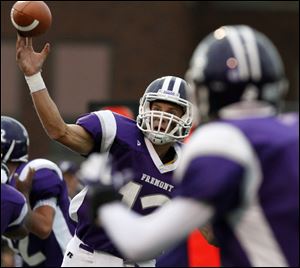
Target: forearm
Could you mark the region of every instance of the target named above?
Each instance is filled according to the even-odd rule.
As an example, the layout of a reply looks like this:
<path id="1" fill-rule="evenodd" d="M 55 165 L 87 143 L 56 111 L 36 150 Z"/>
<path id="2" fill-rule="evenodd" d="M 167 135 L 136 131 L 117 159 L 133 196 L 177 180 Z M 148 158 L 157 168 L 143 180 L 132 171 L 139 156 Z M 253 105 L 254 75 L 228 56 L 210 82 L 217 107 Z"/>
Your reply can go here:
<path id="1" fill-rule="evenodd" d="M 48 89 L 44 89 L 35 92 L 31 94 L 35 109 L 44 128 L 46 132 L 51 139 L 58 140 L 66 134 L 67 128 L 66 124 L 62 118 L 56 105 L 53 101 L 48 93 Z"/>
<path id="2" fill-rule="evenodd" d="M 50 223 L 46 216 L 42 215 L 31 210 L 31 211 L 28 212 L 28 216 L 25 220 L 25 225 L 28 230 L 32 233 L 39 237 L 41 239 L 45 239 L 50 235 L 52 227 L 52 222 Z"/>
<path id="3" fill-rule="evenodd" d="M 194 229 L 206 223 L 211 216 L 213 212 L 211 208 L 194 200 L 188 199 L 175 199 L 155 212 L 145 217 L 141 217 L 119 204 L 115 203 L 104 206 L 99 210 L 99 217 L 101 223 L 119 250 L 130 259 L 134 261 L 142 261 L 157 257 L 164 250 L 177 243 L 189 234 Z"/>
<path id="4" fill-rule="evenodd" d="M 94 142 L 92 138 L 82 127 L 75 124 L 66 124 L 60 114 L 58 109 L 56 105 L 48 93 L 47 89 L 43 89 L 32 93 L 31 94 L 35 108 L 35 109 L 44 128 L 49 137 L 54 140 L 64 145 L 75 152 L 85 155 L 89 153 L 92 149 L 94 145 Z"/>
<path id="5" fill-rule="evenodd" d="M 6 237 L 12 239 L 21 239 L 28 235 L 28 229 L 24 226 L 20 226 L 14 230 L 8 231 L 3 234 Z"/>
<path id="6" fill-rule="evenodd" d="M 20 69 L 25 76 L 26 81 L 30 90 L 35 108 L 41 122 L 45 130 L 49 137 L 61 143 L 72 150 L 84 155 L 88 154 L 92 149 L 94 145 L 93 139 L 88 132 L 78 125 L 74 125 L 66 124 L 61 116 L 57 107 L 49 95 L 40 72 L 50 50 L 50 44 L 46 44 L 40 53 L 35 52 L 32 46 L 32 38 L 25 38 L 18 35 L 16 45 L 16 59 Z"/>
<path id="7" fill-rule="evenodd" d="M 45 205 L 38 207 L 33 210 L 31 209 L 29 199 L 29 194 L 27 193 L 23 193 L 26 199 L 26 200 L 28 207 L 28 212 L 25 218 L 24 223 L 25 227 L 27 228 L 29 232 L 33 233 L 41 239 L 45 239 L 50 235 L 55 214 L 54 204 L 55 204 L 54 200 L 47 200 L 49 203 L 49 205 Z"/>
<path id="8" fill-rule="evenodd" d="M 55 104 L 52 100 L 47 91 L 46 86 L 43 79 L 41 75 L 41 71 L 44 61 L 45 61 L 50 50 L 50 45 L 46 44 L 43 49 L 40 53 L 34 52 L 32 45 L 32 38 L 25 38 L 18 35 L 16 45 L 16 59 L 20 69 L 23 73 L 31 94 L 35 107 L 37 113 L 43 126 L 50 138 L 57 140 L 66 133 L 67 126 L 60 115 L 59 111 Z"/>

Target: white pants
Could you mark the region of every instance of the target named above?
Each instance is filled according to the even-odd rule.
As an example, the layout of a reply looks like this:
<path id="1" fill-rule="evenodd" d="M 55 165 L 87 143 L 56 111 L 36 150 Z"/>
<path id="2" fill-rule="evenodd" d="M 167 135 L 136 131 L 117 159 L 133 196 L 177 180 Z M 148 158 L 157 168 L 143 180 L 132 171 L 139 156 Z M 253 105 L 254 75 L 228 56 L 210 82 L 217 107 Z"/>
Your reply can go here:
<path id="1" fill-rule="evenodd" d="M 123 259 L 102 251 L 94 251 L 93 253 L 79 246 L 84 243 L 75 235 L 69 242 L 66 249 L 61 267 L 135 267 L 134 263 L 129 263 L 124 261 Z M 156 261 L 154 259 L 149 261 L 136 263 L 140 267 L 155 267 Z"/>

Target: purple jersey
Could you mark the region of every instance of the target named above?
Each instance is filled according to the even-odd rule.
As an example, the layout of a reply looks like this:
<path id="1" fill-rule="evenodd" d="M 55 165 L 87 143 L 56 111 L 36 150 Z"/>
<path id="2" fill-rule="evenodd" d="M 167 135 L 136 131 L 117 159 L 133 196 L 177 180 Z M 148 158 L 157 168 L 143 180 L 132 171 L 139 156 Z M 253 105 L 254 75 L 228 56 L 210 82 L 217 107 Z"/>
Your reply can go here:
<path id="1" fill-rule="evenodd" d="M 152 143 L 144 137 L 143 133 L 139 130 L 134 121 L 109 111 L 99 111 L 80 118 L 77 123 L 84 128 L 91 134 L 95 141 L 95 146 L 92 152 L 109 152 L 112 157 L 112 171 L 115 172 L 130 169 L 133 173 L 132 180 L 120 189 L 120 192 L 123 196 L 123 201 L 133 210 L 143 215 L 151 213 L 154 209 L 168 201 L 174 188 L 171 180 L 172 174 L 179 162 L 181 150 L 180 144 L 175 144 L 174 149 L 177 155 L 176 159 L 173 163 L 163 164 L 153 147 Z M 79 194 L 72 199 L 70 207 L 70 214 L 78 223 L 76 233 L 79 238 L 92 249 L 104 251 L 112 254 L 116 256 L 120 256 L 119 252 L 115 248 L 103 229 L 92 225 L 89 219 L 88 199 L 87 195 L 88 189 L 84 188 Z"/>
<path id="2" fill-rule="evenodd" d="M 196 131 L 187 146 L 183 156 L 182 166 L 177 170 L 175 178 L 182 181 L 175 194 L 196 199 L 213 205 L 215 209 L 215 215 L 213 221 L 214 231 L 221 249 L 221 263 L 225 266 L 266 266 L 299 266 L 299 260 L 299 128 L 298 117 L 292 114 L 279 116 L 269 116 L 257 118 L 226 120 L 205 125 Z"/>
<path id="3" fill-rule="evenodd" d="M 60 169 L 51 161 L 43 159 L 36 159 L 26 163 L 22 164 L 17 168 L 16 172 L 21 180 L 25 178 L 28 172 L 30 166 L 36 170 L 32 184 L 32 189 L 30 193 L 29 199 L 32 210 L 45 205 L 53 207 L 55 210 L 55 214 L 51 233 L 46 239 L 42 239 L 31 233 L 23 239 L 16 241 L 12 241 L 14 248 L 18 250 L 24 261 L 24 266 L 53 266 L 57 267 L 61 265 L 66 246 L 69 241 L 73 236 L 75 227 L 74 223 L 70 218 L 68 213 L 69 205 L 69 200 L 66 185 L 63 179 Z M 15 187 L 15 181 L 13 178 L 10 183 Z"/>
<path id="4" fill-rule="evenodd" d="M 11 231 L 21 226 L 26 215 L 28 210 L 25 197 L 21 193 L 11 186 L 6 184 L 1 184 L 1 235 L 7 231 Z"/>

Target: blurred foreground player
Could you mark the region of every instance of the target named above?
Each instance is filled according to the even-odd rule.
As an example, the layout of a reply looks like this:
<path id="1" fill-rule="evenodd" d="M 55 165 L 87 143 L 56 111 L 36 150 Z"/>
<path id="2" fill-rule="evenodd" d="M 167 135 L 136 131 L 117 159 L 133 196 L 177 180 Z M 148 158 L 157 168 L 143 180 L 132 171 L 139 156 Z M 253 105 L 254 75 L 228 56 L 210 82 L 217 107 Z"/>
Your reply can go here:
<path id="1" fill-rule="evenodd" d="M 198 227 L 190 233 L 187 238 L 174 248 L 172 248 L 157 258 L 157 267 L 220 267 L 220 255 L 218 246 L 213 233 L 212 228 L 210 224 L 207 225 L 198 229 Z M 189 136 L 185 140 L 185 144 L 189 139 L 196 127 L 196 125 L 193 125 Z"/>
<path id="2" fill-rule="evenodd" d="M 263 34 L 245 25 L 223 26 L 204 39 L 195 50 L 187 76 L 192 85 L 201 120 L 214 121 L 200 126 L 184 149 L 183 160 L 175 173 L 175 179 L 178 183 L 177 197 L 163 207 L 147 217 L 141 217 L 126 209 L 121 203 L 115 202 L 99 207 L 99 220 L 122 253 L 134 260 L 148 259 L 155 256 L 164 249 L 173 246 L 189 234 L 191 230 L 212 220 L 215 235 L 221 250 L 221 266 L 255 266 L 288 266 L 299 267 L 299 127 L 298 114 L 278 114 L 279 105 L 285 91 L 286 82 L 281 58 L 271 41 Z"/>
<path id="3" fill-rule="evenodd" d="M 185 239 L 176 246 L 175 247 L 165 251 L 164 254 L 160 255 L 157 259 L 157 267 L 220 267 L 220 254 L 213 233 L 212 228 L 210 224 L 207 225 L 198 229 L 198 227 L 190 233 L 186 239 Z M 196 125 L 193 124 L 190 134 L 184 141 L 186 143 L 190 138 L 193 132 L 196 128 Z"/>

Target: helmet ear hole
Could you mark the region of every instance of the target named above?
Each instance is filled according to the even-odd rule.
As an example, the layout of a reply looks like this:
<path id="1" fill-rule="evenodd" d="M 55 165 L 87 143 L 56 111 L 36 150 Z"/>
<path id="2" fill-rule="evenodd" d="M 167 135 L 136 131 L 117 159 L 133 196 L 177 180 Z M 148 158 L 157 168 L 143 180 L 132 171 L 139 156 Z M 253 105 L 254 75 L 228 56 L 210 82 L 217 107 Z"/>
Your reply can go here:
<path id="1" fill-rule="evenodd" d="M 270 102 L 274 102 L 273 103 L 281 99 L 286 95 L 288 88 L 288 81 L 284 79 L 285 80 L 278 81 L 280 82 L 271 83 L 264 85 L 263 89 L 262 90 L 262 97 Z"/>

